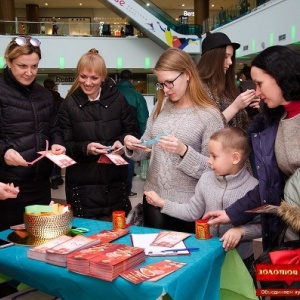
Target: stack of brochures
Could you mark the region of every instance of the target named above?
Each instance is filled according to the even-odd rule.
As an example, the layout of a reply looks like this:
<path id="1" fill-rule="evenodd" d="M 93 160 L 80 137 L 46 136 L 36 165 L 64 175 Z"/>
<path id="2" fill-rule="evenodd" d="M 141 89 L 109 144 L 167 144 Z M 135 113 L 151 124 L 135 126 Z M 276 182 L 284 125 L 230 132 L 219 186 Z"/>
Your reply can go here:
<path id="1" fill-rule="evenodd" d="M 47 250 L 65 242 L 71 239 L 72 239 L 72 237 L 64 235 L 61 236 L 52 240 L 48 242 L 32 248 L 29 248 L 27 252 L 27 257 L 33 259 L 42 261 L 46 261 L 46 252 Z"/>
<path id="2" fill-rule="evenodd" d="M 94 239 L 86 237 L 81 235 L 78 235 L 56 246 L 46 250 L 46 262 L 52 264 L 65 267 L 67 266 L 67 255 L 77 250 L 78 250 L 91 247 L 100 243 L 100 239 Z"/>
<path id="3" fill-rule="evenodd" d="M 134 268 L 145 261 L 145 254 L 144 249 L 121 244 L 100 243 L 102 244 L 86 249 L 73 252 L 67 256 L 67 268 L 71 271 L 94 277 L 108 281 L 113 281 L 119 274 L 128 269 Z"/>

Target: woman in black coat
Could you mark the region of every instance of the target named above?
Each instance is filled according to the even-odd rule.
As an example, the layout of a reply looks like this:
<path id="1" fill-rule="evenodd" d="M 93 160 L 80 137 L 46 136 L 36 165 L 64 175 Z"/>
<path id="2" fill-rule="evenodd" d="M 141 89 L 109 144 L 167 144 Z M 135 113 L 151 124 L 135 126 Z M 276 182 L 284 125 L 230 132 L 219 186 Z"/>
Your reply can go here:
<path id="1" fill-rule="evenodd" d="M 0 77 L 0 182 L 17 186 L 20 191 L 16 199 L 9 199 L 0 202 L 0 231 L 12 225 L 23 223 L 23 217 L 25 206 L 36 204 L 49 204 L 51 200 L 51 194 L 49 178 L 53 163 L 45 157 L 32 165 L 28 163 L 40 156 L 37 152 L 45 150 L 46 139 L 49 143 L 49 148 L 55 154 L 61 154 L 66 151 L 62 145 L 63 141 L 54 111 L 52 95 L 46 89 L 35 82 L 39 62 L 41 58 L 40 41 L 29 36 L 20 36 L 13 39 L 7 47 L 5 53 L 6 67 Z"/>
<path id="2" fill-rule="evenodd" d="M 113 80 L 108 77 L 105 62 L 96 49 L 92 49 L 80 58 L 77 67 L 77 77 L 59 111 L 59 120 L 66 145 L 68 155 L 78 163 L 66 169 L 66 199 L 71 206 L 75 216 L 96 219 L 111 220 L 112 211 L 123 210 L 127 213 L 132 210 L 127 191 L 127 165 L 119 166 L 113 164 L 102 164 L 98 163 L 100 156 L 107 153 L 109 149 L 117 149 L 122 147 L 124 137 L 128 134 L 137 135 L 137 124 L 126 99 L 120 94 Z"/>

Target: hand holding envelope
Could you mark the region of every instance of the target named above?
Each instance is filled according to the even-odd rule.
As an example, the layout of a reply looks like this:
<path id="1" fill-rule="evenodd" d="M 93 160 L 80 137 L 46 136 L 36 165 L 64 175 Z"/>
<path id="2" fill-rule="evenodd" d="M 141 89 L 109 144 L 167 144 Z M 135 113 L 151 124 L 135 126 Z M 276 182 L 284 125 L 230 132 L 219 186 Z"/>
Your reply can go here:
<path id="1" fill-rule="evenodd" d="M 46 149 L 47 150 L 38 152 L 41 156 L 31 162 L 27 162 L 28 165 L 32 165 L 43 158 L 46 157 L 52 161 L 61 168 L 69 167 L 77 162 L 73 160 L 73 159 L 62 153 L 65 153 L 65 147 L 56 144 L 52 146 L 53 150 L 49 152 L 49 143 L 46 139 Z"/>

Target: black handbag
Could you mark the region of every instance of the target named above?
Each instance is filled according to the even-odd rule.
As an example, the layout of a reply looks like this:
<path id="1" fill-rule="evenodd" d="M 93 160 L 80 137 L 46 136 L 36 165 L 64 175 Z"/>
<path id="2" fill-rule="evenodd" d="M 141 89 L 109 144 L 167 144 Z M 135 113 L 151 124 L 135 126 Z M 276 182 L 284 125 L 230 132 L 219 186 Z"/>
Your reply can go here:
<path id="1" fill-rule="evenodd" d="M 261 254 L 258 258 L 254 260 L 253 267 L 253 274 L 256 279 L 256 264 L 272 264 L 269 253 L 273 251 L 284 250 L 291 250 L 295 249 L 300 248 L 300 240 L 284 242 L 284 237 L 288 226 L 282 219 L 279 223 L 277 235 L 274 238 L 271 243 L 271 246 Z M 259 286 L 263 289 L 300 289 L 300 282 L 293 282 L 290 286 L 284 281 L 259 281 L 256 285 L 258 288 Z M 299 300 L 299 296 L 297 297 L 277 297 L 273 299 L 276 299 Z"/>

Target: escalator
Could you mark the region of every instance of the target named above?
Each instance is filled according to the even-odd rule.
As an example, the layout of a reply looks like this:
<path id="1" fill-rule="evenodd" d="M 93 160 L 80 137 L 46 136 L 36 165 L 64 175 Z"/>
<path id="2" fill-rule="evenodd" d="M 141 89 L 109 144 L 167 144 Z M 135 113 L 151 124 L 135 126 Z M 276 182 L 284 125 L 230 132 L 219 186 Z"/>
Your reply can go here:
<path id="1" fill-rule="evenodd" d="M 174 47 L 179 48 L 191 54 L 200 54 L 200 39 L 202 32 L 202 27 L 199 25 L 184 24 L 184 22 L 178 22 L 150 1 L 138 0 L 98 0 L 104 5 L 110 9 L 115 13 L 126 20 L 143 34 L 165 49 L 169 47 Z"/>

